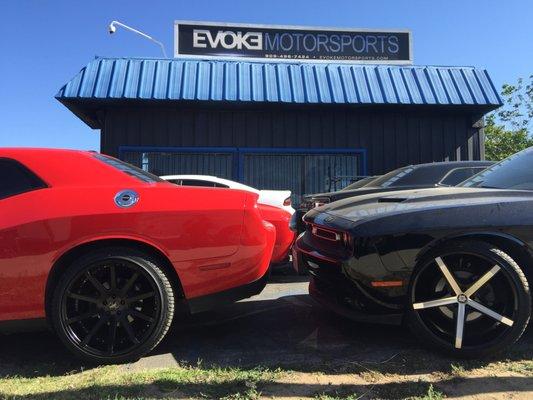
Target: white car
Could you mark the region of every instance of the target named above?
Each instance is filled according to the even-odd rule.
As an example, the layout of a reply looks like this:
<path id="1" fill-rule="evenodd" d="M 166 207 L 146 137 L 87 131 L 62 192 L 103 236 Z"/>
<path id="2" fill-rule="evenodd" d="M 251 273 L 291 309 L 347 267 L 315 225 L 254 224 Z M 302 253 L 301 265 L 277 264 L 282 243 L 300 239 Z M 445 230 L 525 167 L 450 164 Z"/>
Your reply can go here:
<path id="1" fill-rule="evenodd" d="M 272 206 L 282 208 L 293 214 L 295 211 L 291 204 L 291 191 L 287 190 L 259 190 L 241 183 L 213 176 L 205 175 L 168 175 L 164 176 L 161 176 L 162 179 L 178 185 L 189 186 L 206 186 L 237 189 L 243 190 L 255 193 L 259 195 L 258 203 Z"/>

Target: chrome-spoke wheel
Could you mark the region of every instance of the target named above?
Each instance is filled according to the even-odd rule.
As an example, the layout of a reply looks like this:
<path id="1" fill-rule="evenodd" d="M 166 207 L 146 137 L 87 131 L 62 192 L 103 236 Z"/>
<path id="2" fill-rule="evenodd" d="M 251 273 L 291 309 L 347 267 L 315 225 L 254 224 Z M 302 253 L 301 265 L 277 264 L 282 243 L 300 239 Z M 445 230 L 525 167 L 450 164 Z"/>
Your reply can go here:
<path id="1" fill-rule="evenodd" d="M 411 327 L 423 339 L 458 354 L 470 355 L 490 353 L 493 349 L 499 349 L 518 339 L 527 325 L 531 309 L 531 301 L 527 282 L 521 270 L 511 257 L 486 243 L 473 241 L 465 243 L 454 243 L 435 250 L 419 264 L 414 272 L 409 289 L 410 309 L 409 314 Z"/>
<path id="2" fill-rule="evenodd" d="M 414 310 L 425 310 L 437 307 L 456 305 L 457 307 L 455 326 L 455 335 L 454 344 L 457 349 L 462 348 L 464 329 L 466 322 L 467 308 L 472 307 L 484 315 L 490 317 L 498 322 L 510 326 L 514 325 L 512 319 L 506 317 L 474 300 L 472 297 L 481 289 L 485 286 L 490 284 L 491 279 L 502 269 L 499 265 L 495 265 L 470 285 L 465 288 L 465 284 L 461 285 L 460 284 L 441 257 L 435 257 L 435 264 L 438 266 L 454 295 L 438 299 L 421 302 L 416 302 L 412 304 Z M 479 264 L 483 264 L 483 260 L 472 260 L 471 261 Z M 462 262 L 466 255 L 463 255 Z"/>
<path id="3" fill-rule="evenodd" d="M 155 279 L 140 265 L 125 259 L 111 258 L 90 264 L 71 279 L 61 300 L 61 321 L 65 332 L 73 344 L 85 353 L 98 356 L 114 357 L 129 353 L 145 341 L 153 332 L 160 318 L 161 312 L 161 298 Z"/>

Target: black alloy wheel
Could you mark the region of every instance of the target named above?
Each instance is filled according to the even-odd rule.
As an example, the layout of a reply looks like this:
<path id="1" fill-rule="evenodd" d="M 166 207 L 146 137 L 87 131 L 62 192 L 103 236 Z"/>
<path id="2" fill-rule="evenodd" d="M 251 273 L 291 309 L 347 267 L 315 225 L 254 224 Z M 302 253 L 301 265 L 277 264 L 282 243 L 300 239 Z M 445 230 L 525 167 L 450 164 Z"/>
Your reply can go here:
<path id="1" fill-rule="evenodd" d="M 518 340 L 527 326 L 531 313 L 531 297 L 528 284 L 523 272 L 514 260 L 506 253 L 485 242 L 477 241 L 466 241 L 447 244 L 433 251 L 422 260 L 414 271 L 409 290 L 408 320 L 414 333 L 427 343 L 460 357 L 482 357 L 502 350 Z"/>
<path id="2" fill-rule="evenodd" d="M 69 267 L 55 289 L 52 304 L 52 317 L 54 328 L 65 345 L 77 355 L 91 362 L 104 363 L 116 363 L 136 360 L 153 349 L 164 337 L 170 326 L 174 311 L 174 297 L 172 288 L 167 277 L 156 261 L 149 256 L 127 248 L 107 248 L 82 256 Z"/>

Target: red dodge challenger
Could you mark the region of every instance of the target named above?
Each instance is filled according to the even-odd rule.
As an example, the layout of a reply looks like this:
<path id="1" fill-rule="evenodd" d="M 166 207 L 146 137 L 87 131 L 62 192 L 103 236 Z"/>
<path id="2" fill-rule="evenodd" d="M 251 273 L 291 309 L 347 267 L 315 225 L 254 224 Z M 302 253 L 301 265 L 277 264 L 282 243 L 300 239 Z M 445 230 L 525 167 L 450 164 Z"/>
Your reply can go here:
<path id="1" fill-rule="evenodd" d="M 257 195 L 249 192 L 201 187 L 177 187 L 146 172 L 116 159 L 93 152 L 35 149 L 0 149 L 0 325 L 11 325 L 22 320 L 30 322 L 47 319 L 64 344 L 77 355 L 90 361 L 104 363 L 135 360 L 153 349 L 164 337 L 172 322 L 176 302 L 185 302 L 192 313 L 259 293 L 265 285 L 275 238 L 275 228 L 264 220 L 257 207 Z"/>
<path id="2" fill-rule="evenodd" d="M 295 238 L 295 234 L 290 227 L 291 214 L 290 210 L 294 211 L 290 205 L 290 198 L 284 198 L 288 195 L 290 196 L 291 191 L 265 190 L 261 191 L 251 187 L 234 181 L 207 175 L 167 175 L 160 178 L 179 186 L 201 186 L 216 187 L 223 190 L 230 188 L 244 190 L 250 192 L 259 194 L 258 207 L 262 217 L 276 227 L 276 239 L 271 260 L 271 264 L 284 264 L 289 258 L 289 253 Z M 289 205 L 285 204 L 289 199 Z M 260 197 L 263 193 L 263 199 Z"/>

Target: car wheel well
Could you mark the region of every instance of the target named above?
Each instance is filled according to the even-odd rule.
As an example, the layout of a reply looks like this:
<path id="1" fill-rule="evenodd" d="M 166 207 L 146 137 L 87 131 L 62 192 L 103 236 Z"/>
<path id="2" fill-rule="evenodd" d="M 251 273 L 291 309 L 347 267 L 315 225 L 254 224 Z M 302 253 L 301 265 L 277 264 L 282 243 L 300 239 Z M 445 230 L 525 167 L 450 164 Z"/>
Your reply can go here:
<path id="1" fill-rule="evenodd" d="M 494 245 L 509 255 L 521 268 L 531 286 L 533 283 L 533 254 L 531 250 L 528 246 L 512 236 L 494 233 L 474 233 L 444 238 L 430 244 L 417 256 L 417 262 L 421 260 L 427 253 L 435 248 L 452 241 L 471 240 L 479 240 Z"/>
<path id="2" fill-rule="evenodd" d="M 79 245 L 69 250 L 60 257 L 53 265 L 46 284 L 45 301 L 46 316 L 50 315 L 49 311 L 51 296 L 61 276 L 61 273 L 78 257 L 89 252 L 106 247 L 124 247 L 133 249 L 147 254 L 155 258 L 160 261 L 160 266 L 166 273 L 172 285 L 175 289 L 175 294 L 177 299 L 184 298 L 184 292 L 178 275 L 169 259 L 158 249 L 148 244 L 139 241 L 128 239 L 103 239 Z"/>

